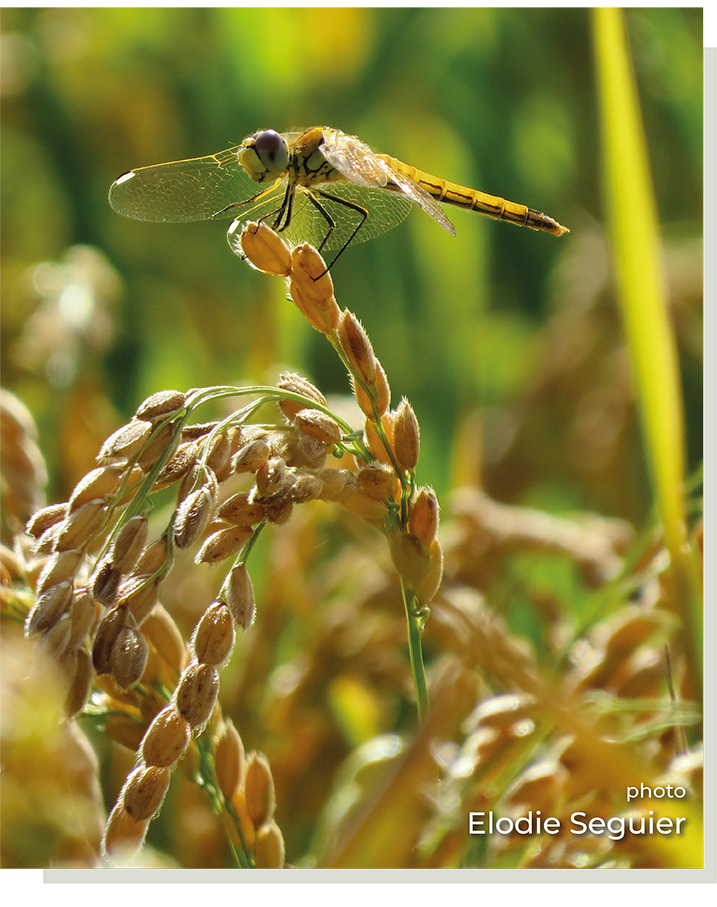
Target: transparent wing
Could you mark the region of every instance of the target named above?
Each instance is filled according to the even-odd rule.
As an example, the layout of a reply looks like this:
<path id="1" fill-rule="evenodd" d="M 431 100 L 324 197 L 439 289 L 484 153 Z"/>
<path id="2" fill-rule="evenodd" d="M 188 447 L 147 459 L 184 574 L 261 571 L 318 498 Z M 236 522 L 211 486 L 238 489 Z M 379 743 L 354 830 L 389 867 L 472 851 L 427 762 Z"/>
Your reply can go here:
<path id="1" fill-rule="evenodd" d="M 392 185 L 423 210 L 452 235 L 456 234 L 455 228 L 438 203 L 420 186 L 413 180 L 391 167 L 389 163 L 358 138 L 333 129 L 323 128 L 324 141 L 321 150 L 328 161 L 348 180 L 359 186 L 380 188 Z"/>
<path id="2" fill-rule="evenodd" d="M 322 132 L 323 136 L 321 151 L 330 164 L 348 180 L 360 186 L 380 188 L 385 187 L 392 177 L 390 167 L 364 143 L 359 139 L 334 129 L 324 128 Z"/>
<path id="3" fill-rule="evenodd" d="M 318 248 L 326 240 L 322 251 L 340 250 L 352 239 L 352 244 L 369 240 L 399 225 L 406 217 L 411 209 L 411 201 L 401 194 L 357 186 L 349 182 L 326 184 L 326 191 L 337 198 L 359 206 L 368 212 L 368 217 L 358 233 L 351 239 L 362 218 L 360 212 L 310 189 L 297 187 L 291 223 L 280 235 L 293 246 L 307 241 Z M 266 224 L 273 228 L 274 224 L 271 214 L 277 213 L 279 199 L 274 195 L 271 199 L 265 198 L 242 209 L 230 227 L 228 237 L 230 245 L 237 254 L 241 254 L 239 239 L 242 225 L 249 220 L 258 220 L 266 216 Z M 329 223 L 318 207 L 309 198 L 310 193 L 334 222 L 334 229 L 330 230 Z"/>
<path id="4" fill-rule="evenodd" d="M 411 202 L 404 195 L 383 189 L 374 189 L 356 185 L 350 182 L 340 182 L 327 185 L 325 191 L 336 197 L 364 208 L 369 214 L 351 243 L 358 243 L 370 240 L 398 226 L 408 215 L 411 209 Z M 336 225 L 325 247 L 330 250 L 341 249 L 349 240 L 361 220 L 361 215 L 353 209 L 325 197 L 319 196 L 319 201 L 332 217 Z"/>
<path id="5" fill-rule="evenodd" d="M 419 206 L 448 232 L 452 235 L 456 236 L 456 229 L 439 204 L 434 200 L 432 196 L 412 179 L 389 167 L 392 181 L 398 186 L 401 192 Z"/>
<path id="6" fill-rule="evenodd" d="M 120 214 L 136 219 L 157 222 L 184 222 L 210 219 L 228 205 L 244 201 L 261 192 L 262 186 L 251 179 L 238 160 L 237 153 L 241 146 L 235 146 L 222 152 L 204 157 L 161 164 L 137 169 L 123 175 L 110 187 L 109 200 L 112 208 Z M 276 186 L 273 195 L 280 200 L 283 193 L 280 186 Z M 236 212 L 231 210 L 219 215 L 223 217 L 235 216 Z"/>

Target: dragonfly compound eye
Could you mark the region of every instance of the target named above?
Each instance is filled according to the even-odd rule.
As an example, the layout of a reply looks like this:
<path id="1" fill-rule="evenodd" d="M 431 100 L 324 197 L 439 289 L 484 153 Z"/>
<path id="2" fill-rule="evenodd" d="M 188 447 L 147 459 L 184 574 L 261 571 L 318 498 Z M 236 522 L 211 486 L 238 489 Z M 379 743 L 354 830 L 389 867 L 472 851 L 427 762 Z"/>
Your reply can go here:
<path id="1" fill-rule="evenodd" d="M 289 158 L 288 148 L 285 140 L 280 134 L 273 130 L 266 130 L 256 134 L 254 138 L 254 150 L 266 171 L 274 175 L 278 175 L 287 169 Z"/>
<path id="2" fill-rule="evenodd" d="M 238 157 L 242 165 L 251 178 L 257 182 L 267 182 L 275 179 L 287 170 L 289 159 L 289 153 L 287 144 L 283 136 L 273 130 L 265 130 L 246 138 L 238 150 Z"/>

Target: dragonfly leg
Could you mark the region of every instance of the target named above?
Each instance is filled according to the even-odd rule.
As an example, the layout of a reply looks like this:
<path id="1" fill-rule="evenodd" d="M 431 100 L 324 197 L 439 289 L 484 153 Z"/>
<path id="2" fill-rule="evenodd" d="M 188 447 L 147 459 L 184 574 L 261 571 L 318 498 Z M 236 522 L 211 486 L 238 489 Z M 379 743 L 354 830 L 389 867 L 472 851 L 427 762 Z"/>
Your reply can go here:
<path id="1" fill-rule="evenodd" d="M 258 224 L 273 219 L 271 229 L 277 232 L 282 232 L 288 228 L 291 221 L 295 191 L 295 187 L 291 183 L 287 187 L 280 205 L 258 218 Z M 232 203 L 213 214 L 211 218 L 215 218 L 229 211 L 259 202 L 275 190 L 279 181 L 277 180 L 270 188 L 259 193 L 244 201 Z M 241 215 L 234 221 L 241 220 Z"/>
<path id="2" fill-rule="evenodd" d="M 259 201 L 274 190 L 276 183 L 267 189 L 243 201 L 231 203 L 223 208 L 215 212 L 210 216 L 213 220 L 231 210 L 249 205 Z"/>
<path id="3" fill-rule="evenodd" d="M 329 193 L 322 190 L 315 189 L 314 193 L 336 203 L 352 209 L 360 215 L 361 219 L 347 240 L 329 265 L 326 270 L 329 271 L 334 265 L 340 256 L 351 243 L 365 223 L 368 217 L 368 210 L 357 204 Z M 319 247 L 319 252 L 328 240 L 335 226 L 335 223 L 323 206 L 318 202 L 313 193 L 309 193 L 309 197 L 312 202 L 327 220 L 330 226 L 326 236 Z"/>
<path id="4" fill-rule="evenodd" d="M 319 212 L 325 220 L 328 228 L 326 234 L 318 247 L 318 251 L 321 252 L 335 228 L 335 222 L 327 210 L 316 198 L 312 192 L 308 192 L 307 194 L 310 201 Z"/>
<path id="5" fill-rule="evenodd" d="M 280 208 L 260 220 L 263 220 L 276 214 L 278 214 L 272 228 L 277 232 L 281 232 L 287 229 L 290 225 L 293 212 L 293 205 L 295 194 L 295 187 L 289 182 Z"/>

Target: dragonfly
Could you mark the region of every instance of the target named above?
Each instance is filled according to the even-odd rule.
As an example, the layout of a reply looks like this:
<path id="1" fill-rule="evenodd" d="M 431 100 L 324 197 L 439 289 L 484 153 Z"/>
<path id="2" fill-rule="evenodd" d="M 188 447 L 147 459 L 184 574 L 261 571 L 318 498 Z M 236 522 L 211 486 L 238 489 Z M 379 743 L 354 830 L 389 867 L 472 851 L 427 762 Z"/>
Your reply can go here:
<path id="1" fill-rule="evenodd" d="M 441 207 L 441 203 L 559 236 L 569 231 L 555 220 L 534 209 L 439 178 L 372 149 L 359 138 L 330 127 L 314 127 L 305 131 L 280 133 L 268 128 L 248 136 L 241 144 L 212 155 L 140 168 L 121 175 L 111 186 L 108 199 L 115 212 L 138 220 L 174 223 L 233 217 L 227 236 L 231 248 L 243 258 L 239 235 L 244 224 L 251 220 L 265 222 L 293 245 L 307 241 L 320 250 L 338 251 L 329 268 L 350 244 L 370 240 L 402 223 L 415 203 L 452 236 L 457 231 Z"/>

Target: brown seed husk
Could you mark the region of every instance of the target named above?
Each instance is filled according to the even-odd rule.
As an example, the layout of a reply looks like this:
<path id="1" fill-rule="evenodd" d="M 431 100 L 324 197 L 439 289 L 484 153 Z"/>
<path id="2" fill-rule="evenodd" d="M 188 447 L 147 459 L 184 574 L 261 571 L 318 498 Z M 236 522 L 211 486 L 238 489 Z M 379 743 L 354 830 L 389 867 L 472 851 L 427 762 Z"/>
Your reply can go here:
<path id="1" fill-rule="evenodd" d="M 302 376 L 296 373 L 282 373 L 277 384 L 280 389 L 301 395 L 308 398 L 326 407 L 327 401 L 323 394 L 310 382 Z M 279 406 L 286 417 L 291 421 L 300 410 L 305 408 L 306 404 L 302 404 L 289 400 L 279 400 Z"/>
<path id="2" fill-rule="evenodd" d="M 406 471 L 414 471 L 419 460 L 420 443 L 420 430 L 418 421 L 412 408 L 404 397 L 395 412 L 393 423 L 394 427 L 393 448 L 399 463 Z"/>
<path id="3" fill-rule="evenodd" d="M 170 704 L 163 709 L 154 719 L 147 731 L 141 746 L 141 755 L 147 765 L 161 766 L 166 767 L 173 765 L 183 754 L 190 740 L 190 727 L 185 718 L 181 716 L 174 705 Z"/>
<path id="4" fill-rule="evenodd" d="M 82 711 L 89 697 L 94 675 L 91 656 L 85 649 L 78 648 L 74 650 L 75 660 L 75 669 L 65 701 L 65 713 L 69 720 L 76 718 Z"/>
<path id="5" fill-rule="evenodd" d="M 104 500 L 99 498 L 87 502 L 76 509 L 65 519 L 62 529 L 57 538 L 55 551 L 66 551 L 77 549 L 86 548 L 92 540 L 93 536 L 101 527 L 105 518 L 107 510 Z"/>
<path id="6" fill-rule="evenodd" d="M 386 502 L 375 499 L 360 488 L 351 488 L 342 492 L 338 499 L 341 506 L 349 512 L 361 517 L 369 522 L 376 523 L 382 522 L 387 512 Z"/>
<path id="7" fill-rule="evenodd" d="M 376 379 L 376 359 L 368 336 L 356 317 L 350 311 L 345 309 L 341 314 L 337 330 L 340 344 L 348 362 L 352 372 L 360 378 L 364 385 L 372 388 Z"/>
<path id="8" fill-rule="evenodd" d="M 392 496 L 397 496 L 398 480 L 395 473 L 388 465 L 375 462 L 362 467 L 358 473 L 358 478 L 361 488 L 371 497 L 379 501 L 385 501 Z"/>
<path id="9" fill-rule="evenodd" d="M 191 546 L 199 537 L 208 523 L 215 505 L 216 498 L 214 487 L 208 482 L 189 494 L 178 508 L 174 525 L 174 543 L 179 548 L 186 548 Z"/>
<path id="10" fill-rule="evenodd" d="M 238 818 L 241 830 L 241 838 L 236 830 L 234 829 L 233 824 L 229 826 L 229 833 L 236 846 L 242 847 L 246 846 L 249 851 L 253 850 L 256 839 L 256 831 L 247 810 L 244 786 L 240 786 L 234 793 L 231 799 L 231 803 L 234 811 Z"/>
<path id="11" fill-rule="evenodd" d="M 199 731 L 207 722 L 215 705 L 219 689 L 219 677 L 217 671 L 212 665 L 198 664 L 192 664 L 185 671 L 180 679 L 175 695 L 177 709 L 195 731 Z"/>
<path id="12" fill-rule="evenodd" d="M 213 471 L 217 478 L 217 481 L 222 482 L 229 478 L 232 472 L 232 455 L 230 439 L 224 434 L 220 434 L 213 440 L 212 449 L 207 458 L 207 464 Z"/>
<path id="13" fill-rule="evenodd" d="M 90 592 L 85 588 L 81 588 L 75 591 L 70 614 L 71 624 L 71 635 L 67 642 L 69 648 L 82 644 L 93 627 L 99 616 L 99 606 Z"/>
<path id="14" fill-rule="evenodd" d="M 29 636 L 38 633 L 45 633 L 52 629 L 71 608 L 73 600 L 73 586 L 71 582 L 65 581 L 44 590 L 37 598 L 34 606 L 27 616 L 25 623 L 25 635 Z"/>
<path id="15" fill-rule="evenodd" d="M 125 607 L 117 607 L 110 611 L 99 620 L 92 650 L 92 659 L 94 667 L 98 674 L 112 674 L 112 666 L 111 657 L 114 644 L 123 628 L 129 624 L 136 623 Z"/>
<path id="16" fill-rule="evenodd" d="M 427 604 L 432 600 L 440 587 L 442 581 L 444 560 L 442 548 L 438 539 L 434 538 L 429 547 L 429 570 L 425 577 L 416 585 L 415 590 L 418 599 L 423 603 Z"/>
<path id="17" fill-rule="evenodd" d="M 36 592 L 39 597 L 45 590 L 64 582 L 72 582 L 83 557 L 83 552 L 78 550 L 72 550 L 64 552 L 57 552 L 51 556 L 41 571 L 36 584 Z"/>
<path id="18" fill-rule="evenodd" d="M 227 430 L 227 436 L 229 440 L 232 458 L 233 458 L 246 441 L 246 437 L 243 426 L 239 425 L 231 425 Z"/>
<path id="19" fill-rule="evenodd" d="M 328 449 L 325 443 L 302 432 L 293 436 L 290 450 L 289 461 L 292 466 L 307 466 L 312 469 L 321 469 L 325 465 L 328 453 Z"/>
<path id="20" fill-rule="evenodd" d="M 142 846 L 150 820 L 144 820 L 137 822 L 127 813 L 121 801 L 117 802 L 111 813 L 106 826 L 102 844 L 102 850 L 110 856 L 128 858 Z"/>
<path id="21" fill-rule="evenodd" d="M 300 281 L 292 274 L 289 281 L 289 289 L 291 298 L 299 310 L 313 328 L 327 336 L 332 334 L 338 325 L 341 313 L 336 301 L 333 297 L 325 304 L 317 304 L 306 291 L 306 285 Z"/>
<path id="22" fill-rule="evenodd" d="M 169 667 L 178 672 L 182 671 L 187 661 L 187 652 L 183 638 L 175 622 L 165 608 L 160 604 L 156 604 L 149 615 L 142 624 L 142 629 L 146 638 Z"/>
<path id="23" fill-rule="evenodd" d="M 106 498 L 116 493 L 119 489 L 126 472 L 126 465 L 106 465 L 94 469 L 85 475 L 74 488 L 69 500 L 69 511 L 71 512 L 91 500 L 98 498 Z"/>
<path id="24" fill-rule="evenodd" d="M 48 528 L 34 543 L 31 550 L 32 557 L 36 559 L 42 559 L 44 563 L 55 551 L 55 546 L 57 539 L 64 528 L 64 519 Z M 30 583 L 33 579 L 28 575 Z"/>
<path id="25" fill-rule="evenodd" d="M 141 631 L 137 627 L 126 626 L 121 629 L 112 647 L 110 655 L 110 673 L 120 691 L 125 692 L 141 680 L 148 659 L 148 645 Z"/>
<path id="26" fill-rule="evenodd" d="M 153 487 L 155 490 L 166 487 L 182 479 L 189 471 L 196 461 L 200 446 L 198 442 L 192 440 L 183 442 L 178 446 L 171 457 L 161 470 Z"/>
<path id="27" fill-rule="evenodd" d="M 390 545 L 392 560 L 400 576 L 413 591 L 429 572 L 431 564 L 428 548 L 418 537 L 410 533 L 402 531 L 396 531 L 391 538 Z"/>
<path id="28" fill-rule="evenodd" d="M 377 397 L 376 404 L 380 417 L 387 413 L 390 405 L 390 398 L 391 394 L 389 385 L 385 371 L 377 359 L 376 370 L 376 375 L 375 386 L 377 390 Z"/>
<path id="29" fill-rule="evenodd" d="M 321 479 L 316 476 L 305 474 L 301 474 L 297 476 L 291 492 L 292 500 L 296 503 L 303 503 L 308 501 L 317 499 L 321 496 L 323 489 L 323 483 Z"/>
<path id="30" fill-rule="evenodd" d="M 195 559 L 195 563 L 216 563 L 229 557 L 240 551 L 253 535 L 253 529 L 249 526 L 229 526 L 213 533 L 207 538 Z"/>
<path id="31" fill-rule="evenodd" d="M 245 565 L 241 563 L 232 568 L 223 587 L 224 600 L 236 625 L 245 630 L 249 628 L 253 622 L 255 614 L 255 603 L 253 587 L 250 577 Z"/>
<path id="32" fill-rule="evenodd" d="M 69 503 L 62 503 L 47 506 L 35 512 L 27 524 L 26 531 L 35 538 L 38 539 L 49 529 L 62 521 L 68 513 L 69 507 Z"/>
<path id="33" fill-rule="evenodd" d="M 125 523 L 119 531 L 112 545 L 110 553 L 110 561 L 116 570 L 123 574 L 128 573 L 135 565 L 139 556 L 145 545 L 148 529 L 148 520 L 146 515 L 142 514 L 133 517 Z"/>
<path id="34" fill-rule="evenodd" d="M 437 497 L 434 490 L 429 486 L 424 486 L 418 493 L 412 502 L 408 520 L 408 528 L 411 533 L 419 537 L 426 545 L 430 545 L 437 533 L 439 521 L 439 507 Z"/>
<path id="35" fill-rule="evenodd" d="M 92 584 L 92 593 L 96 600 L 107 607 L 111 606 L 115 603 L 121 578 L 120 572 L 113 567 L 111 563 L 106 561 L 102 563 L 94 576 Z"/>
<path id="36" fill-rule="evenodd" d="M 294 501 L 289 497 L 280 498 L 275 497 L 263 504 L 264 511 L 266 516 L 269 521 L 277 525 L 284 525 L 290 518 L 293 511 Z"/>
<path id="37" fill-rule="evenodd" d="M 252 752 L 247 761 L 245 780 L 245 791 L 247 810 L 254 826 L 257 830 L 272 819 L 275 808 L 275 792 L 273 779 L 267 758 L 262 753 Z"/>
<path id="38" fill-rule="evenodd" d="M 232 618 L 227 606 L 215 601 L 206 611 L 200 620 L 196 628 L 191 645 L 198 663 L 218 666 L 224 663 L 229 657 L 234 646 L 235 634 Z"/>
<path id="39" fill-rule="evenodd" d="M 162 537 L 151 543 L 143 550 L 136 564 L 135 569 L 135 574 L 153 575 L 162 568 L 165 564 L 169 555 L 169 548 L 166 536 Z"/>
<path id="40" fill-rule="evenodd" d="M 244 225 L 240 237 L 240 244 L 243 252 L 250 264 L 258 270 L 274 276 L 288 276 L 291 269 L 291 251 L 278 234 L 263 223 L 249 222 Z"/>
<path id="41" fill-rule="evenodd" d="M 177 390 L 162 390 L 145 399 L 138 408 L 135 414 L 136 419 L 148 422 L 153 422 L 161 418 L 178 412 L 183 408 L 186 401 L 186 394 Z"/>
<path id="42" fill-rule="evenodd" d="M 232 462 L 233 470 L 238 473 L 254 472 L 264 463 L 269 459 L 271 453 L 269 445 L 265 439 L 261 438 L 255 438 L 244 445 L 237 453 Z"/>
<path id="43" fill-rule="evenodd" d="M 216 515 L 220 519 L 241 526 L 254 526 L 264 517 L 262 507 L 251 500 L 249 492 L 239 492 L 226 500 L 218 509 Z"/>
<path id="44" fill-rule="evenodd" d="M 376 410 L 380 417 L 387 413 L 390 403 L 390 389 L 385 372 L 380 362 L 376 359 L 376 368 L 375 381 L 370 387 L 373 396 L 369 395 L 357 381 L 352 376 L 352 388 L 358 404 L 364 414 L 373 420 L 375 416 L 374 411 L 374 399 Z"/>
<path id="45" fill-rule="evenodd" d="M 140 485 L 144 478 L 144 474 L 140 467 L 136 464 L 131 467 L 127 478 L 123 482 L 121 490 L 121 496 L 118 495 L 116 503 L 122 505 L 128 503 L 135 495 L 138 490 Z M 110 503 L 115 503 L 111 498 Z"/>
<path id="46" fill-rule="evenodd" d="M 180 485 L 178 496 L 178 503 L 184 503 L 188 496 L 200 488 L 204 483 L 204 470 L 201 464 L 197 461 L 185 474 Z"/>
<path id="47" fill-rule="evenodd" d="M 337 422 L 331 417 L 316 409 L 302 409 L 296 415 L 294 421 L 300 431 L 327 444 L 338 443 L 342 437 L 342 432 Z"/>
<path id="48" fill-rule="evenodd" d="M 197 423 L 189 425 L 185 425 L 182 430 L 181 436 L 183 441 L 188 440 L 196 440 L 204 437 L 212 431 L 219 423 L 215 421 L 202 423 Z"/>
<path id="49" fill-rule="evenodd" d="M 391 457 L 382 439 L 374 422 L 366 418 L 364 429 L 367 446 L 374 457 L 381 462 L 391 465 Z M 389 445 L 392 447 L 393 439 L 393 413 L 387 413 L 381 417 L 381 425 Z"/>
<path id="50" fill-rule="evenodd" d="M 142 624 L 151 612 L 158 600 L 161 578 L 144 575 L 133 575 L 124 579 L 118 590 L 117 604 L 127 607 L 134 617 L 138 625 Z"/>
<path id="51" fill-rule="evenodd" d="M 334 291 L 333 282 L 324 260 L 317 250 L 308 243 L 303 243 L 292 250 L 291 258 L 292 268 L 292 275 L 301 286 L 305 294 L 317 308 L 324 310 L 329 306 L 334 298 Z"/>
<path id="52" fill-rule="evenodd" d="M 114 432 L 104 443 L 97 457 L 97 462 L 101 465 L 108 465 L 102 461 L 111 461 L 119 458 L 130 459 L 139 453 L 151 435 L 152 429 L 151 424 L 140 420 L 133 420 Z"/>
<path id="53" fill-rule="evenodd" d="M 168 768 L 153 766 L 140 766 L 130 775 L 121 793 L 121 799 L 128 814 L 136 821 L 153 818 L 159 811 L 166 795 L 172 774 Z"/>
<path id="54" fill-rule="evenodd" d="M 336 468 L 328 467 L 321 470 L 318 476 L 323 484 L 321 495 L 321 500 L 328 501 L 337 501 L 345 491 L 350 483 L 355 488 L 359 487 L 355 476 L 351 471 L 341 468 Z"/>
<path id="55" fill-rule="evenodd" d="M 246 767 L 246 762 L 244 746 L 240 736 L 233 723 L 229 720 L 225 720 L 215 748 L 215 769 L 218 783 L 221 791 L 226 799 L 230 800 L 243 781 Z"/>
<path id="56" fill-rule="evenodd" d="M 39 638 L 41 644 L 50 657 L 57 661 L 62 661 L 63 657 L 67 654 L 67 644 L 71 631 L 71 621 L 68 614 L 65 614 L 51 627 L 44 632 Z"/>
<path id="57" fill-rule="evenodd" d="M 154 427 L 149 441 L 146 445 L 137 459 L 137 463 L 144 473 L 148 473 L 165 454 L 168 448 L 173 446 L 175 439 L 175 435 L 177 430 L 173 424 L 169 423 L 159 427 Z"/>
<path id="58" fill-rule="evenodd" d="M 285 460 L 281 457 L 273 457 L 261 464 L 256 471 L 256 488 L 258 495 L 262 498 L 267 498 L 284 494 L 288 491 L 293 483 L 294 474 L 287 469 Z"/>
<path id="59" fill-rule="evenodd" d="M 141 744 L 143 737 L 143 728 L 136 720 L 123 713 L 115 713 L 108 718 L 105 727 L 106 736 L 132 752 L 136 752 Z"/>
<path id="60" fill-rule="evenodd" d="M 285 847 L 282 834 L 277 824 L 272 820 L 261 827 L 257 833 L 255 846 L 256 864 L 257 869 L 280 869 L 284 867 Z"/>

